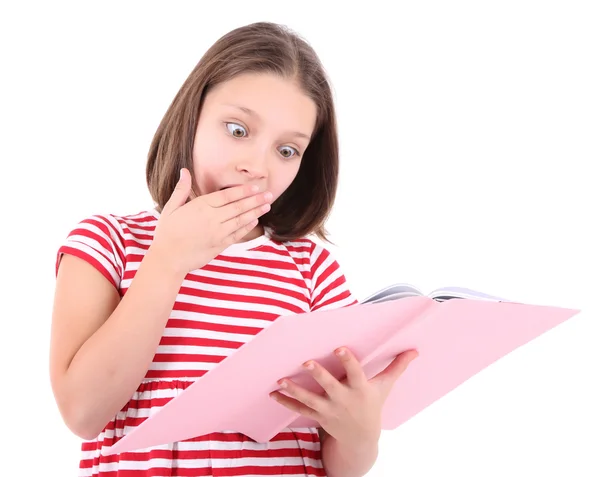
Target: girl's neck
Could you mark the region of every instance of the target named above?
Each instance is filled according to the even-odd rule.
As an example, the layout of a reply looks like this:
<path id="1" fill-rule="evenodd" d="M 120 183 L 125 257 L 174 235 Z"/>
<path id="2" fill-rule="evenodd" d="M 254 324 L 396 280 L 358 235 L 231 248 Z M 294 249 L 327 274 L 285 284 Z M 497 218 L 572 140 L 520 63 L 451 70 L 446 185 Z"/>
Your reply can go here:
<path id="1" fill-rule="evenodd" d="M 259 224 L 240 240 L 239 239 L 238 243 L 243 243 L 257 238 L 265 234 L 264 227 Z"/>

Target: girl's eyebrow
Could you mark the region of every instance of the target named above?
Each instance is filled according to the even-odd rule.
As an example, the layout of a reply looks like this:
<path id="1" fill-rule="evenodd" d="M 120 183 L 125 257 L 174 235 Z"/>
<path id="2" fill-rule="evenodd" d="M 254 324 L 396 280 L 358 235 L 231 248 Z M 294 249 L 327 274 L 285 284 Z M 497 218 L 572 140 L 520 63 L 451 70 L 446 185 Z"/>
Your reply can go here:
<path id="1" fill-rule="evenodd" d="M 255 118 L 260 120 L 260 116 L 253 110 L 249 108 L 243 106 L 231 104 L 224 104 L 225 106 L 232 107 L 238 109 L 247 114 Z M 306 139 L 310 141 L 310 136 L 300 132 L 291 132 L 290 134 L 296 137 L 302 138 Z"/>

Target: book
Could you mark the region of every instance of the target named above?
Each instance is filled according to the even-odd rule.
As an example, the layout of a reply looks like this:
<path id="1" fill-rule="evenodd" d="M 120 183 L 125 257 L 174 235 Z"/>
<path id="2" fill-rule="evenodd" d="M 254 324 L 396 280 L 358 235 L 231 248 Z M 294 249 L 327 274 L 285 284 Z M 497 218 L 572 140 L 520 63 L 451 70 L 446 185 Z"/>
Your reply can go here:
<path id="1" fill-rule="evenodd" d="M 413 296 L 426 296 L 437 301 L 443 301 L 456 298 L 484 300 L 498 302 L 505 302 L 510 301 L 506 299 L 467 288 L 452 286 L 439 288 L 430 292 L 426 295 L 419 289 L 413 285 L 405 283 L 398 283 L 382 289 L 362 300 L 361 303 L 375 303 Z"/>
<path id="2" fill-rule="evenodd" d="M 323 393 L 322 389 L 301 366 L 309 359 L 315 359 L 340 381 L 345 377 L 343 366 L 333 352 L 340 346 L 347 346 L 357 358 L 369 380 L 383 370 L 403 351 L 417 349 L 420 357 L 411 363 L 395 384 L 385 403 L 382 415 L 382 430 L 393 430 L 499 359 L 576 315 L 581 310 L 518 303 L 464 288 L 453 287 L 441 288 L 426 295 L 409 284 L 397 284 L 381 290 L 356 304 L 342 308 L 281 316 L 157 411 L 105 451 L 108 455 L 152 447 L 225 430 L 241 432 L 257 442 L 264 443 L 286 428 L 318 427 L 318 423 L 286 408 L 268 395 L 279 389 L 278 380 L 286 376 L 310 390 Z"/>

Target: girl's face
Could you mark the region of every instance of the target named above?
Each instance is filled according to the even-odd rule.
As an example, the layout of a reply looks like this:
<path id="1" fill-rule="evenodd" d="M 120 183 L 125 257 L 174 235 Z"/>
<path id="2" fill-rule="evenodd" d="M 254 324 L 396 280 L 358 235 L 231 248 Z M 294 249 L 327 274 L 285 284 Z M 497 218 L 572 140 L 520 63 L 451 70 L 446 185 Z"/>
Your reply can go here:
<path id="1" fill-rule="evenodd" d="M 259 186 L 261 191 L 271 191 L 274 201 L 285 191 L 295 178 L 315 125 L 317 116 L 316 104 L 292 81 L 268 74 L 244 74 L 217 86 L 206 95 L 195 135 L 193 150 L 194 178 L 200 195 L 208 194 L 229 186 L 252 183 Z"/>

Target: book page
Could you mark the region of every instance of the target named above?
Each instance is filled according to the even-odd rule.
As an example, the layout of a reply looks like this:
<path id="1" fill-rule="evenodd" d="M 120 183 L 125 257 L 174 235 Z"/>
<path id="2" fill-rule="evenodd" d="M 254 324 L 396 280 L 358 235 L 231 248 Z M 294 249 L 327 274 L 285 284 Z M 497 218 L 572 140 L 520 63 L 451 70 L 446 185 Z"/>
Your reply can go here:
<path id="1" fill-rule="evenodd" d="M 500 302 L 506 302 L 511 301 L 506 299 L 463 287 L 442 287 L 431 292 L 426 296 L 441 301 L 455 298 L 472 299 L 489 301 Z"/>
<path id="2" fill-rule="evenodd" d="M 423 296 L 424 294 L 417 288 L 409 284 L 393 284 L 373 294 L 361 301 L 361 303 L 377 303 L 412 296 Z"/>
<path id="3" fill-rule="evenodd" d="M 436 289 L 425 296 L 440 301 L 444 301 L 450 299 L 472 299 L 499 302 L 508 302 L 509 300 L 482 292 L 462 287 L 450 286 Z M 391 285 L 376 292 L 359 302 L 363 304 L 372 303 L 378 303 L 407 297 L 424 296 L 423 292 L 415 286 L 405 283 Z"/>

